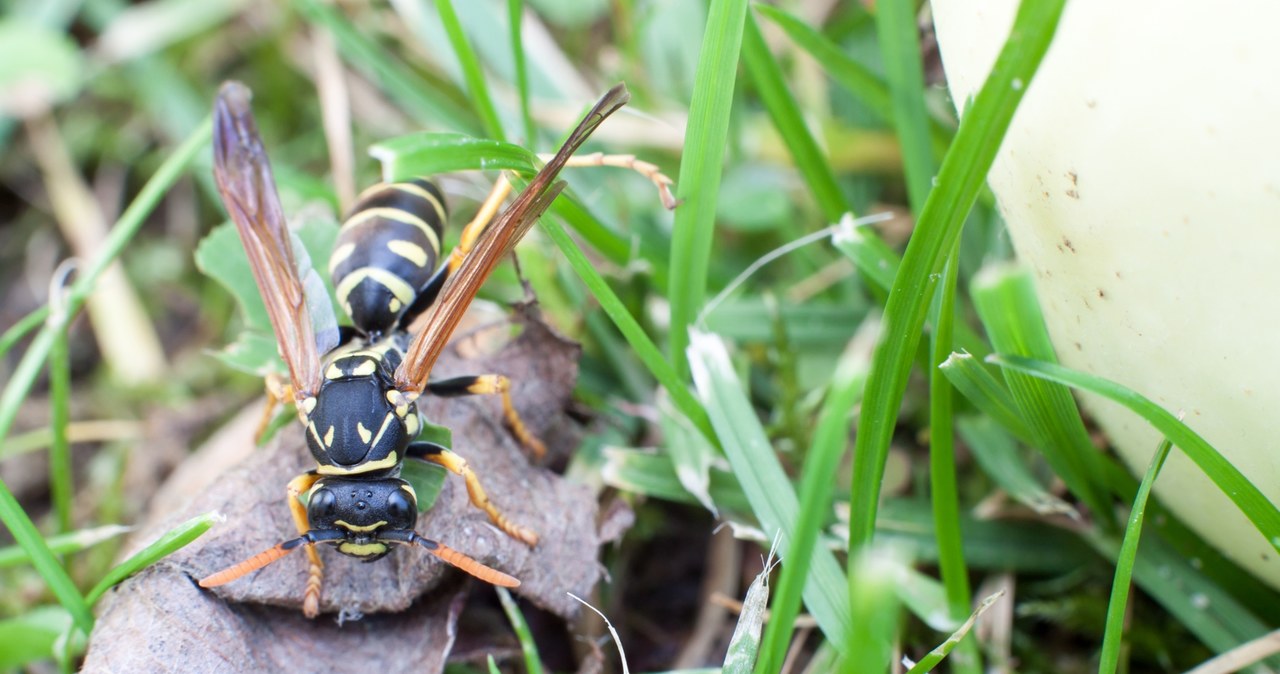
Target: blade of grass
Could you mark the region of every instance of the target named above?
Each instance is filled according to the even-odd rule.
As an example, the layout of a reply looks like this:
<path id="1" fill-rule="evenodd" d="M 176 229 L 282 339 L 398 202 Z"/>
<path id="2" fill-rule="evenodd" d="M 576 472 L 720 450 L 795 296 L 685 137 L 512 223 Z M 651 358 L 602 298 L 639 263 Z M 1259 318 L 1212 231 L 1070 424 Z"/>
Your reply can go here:
<path id="1" fill-rule="evenodd" d="M 436 7 L 449 40 L 462 68 L 465 83 L 474 107 L 480 118 L 488 136 L 498 140 L 505 140 L 505 135 L 499 117 L 491 99 L 480 62 L 468 39 L 455 11 L 451 0 L 435 0 Z"/>
<path id="2" fill-rule="evenodd" d="M 535 144 L 537 140 L 537 128 L 532 119 L 530 104 L 529 81 L 522 35 L 523 0 L 508 0 L 507 5 L 510 36 L 517 89 L 519 99 L 524 135 L 524 143 L 529 144 Z"/>
<path id="3" fill-rule="evenodd" d="M 706 411 L 683 383 L 670 363 L 662 356 L 661 352 L 601 276 L 593 264 L 583 253 L 554 218 L 543 218 L 541 222 L 543 230 L 557 246 L 565 258 L 650 372 L 669 393 L 676 408 L 680 410 L 708 440 L 715 441 L 716 435 L 713 431 Z"/>
<path id="4" fill-rule="evenodd" d="M 794 524 L 772 606 L 772 616 L 765 631 L 764 641 L 755 671 L 764 674 L 780 670 L 792 638 L 794 622 L 799 610 L 814 547 L 823 522 L 830 511 L 835 484 L 831 477 L 836 474 L 846 451 L 853 422 L 852 415 L 866 381 L 868 347 L 878 332 L 880 322 L 870 319 L 864 322 L 857 336 L 850 342 L 838 363 L 818 419 L 812 443 L 806 454 L 801 478 L 799 516 Z"/>
<path id="5" fill-rule="evenodd" d="M 1022 3 L 1010 34 L 987 80 L 964 117 L 954 143 L 943 160 L 938 182 L 925 204 L 887 301 L 885 313 L 886 330 L 872 363 L 855 447 L 850 526 L 850 553 L 869 543 L 874 533 L 882 477 L 889 443 L 936 281 L 936 276 L 959 235 L 965 217 L 978 196 L 1005 131 L 1052 38 L 1065 0 L 1044 1 Z"/>
<path id="6" fill-rule="evenodd" d="M 616 447 L 605 447 L 603 453 L 605 460 L 600 470 L 604 483 L 621 490 L 691 505 L 700 505 L 699 499 L 689 492 L 679 480 L 671 457 L 650 452 Z M 751 508 L 741 486 L 730 472 L 714 468 L 710 471 L 708 492 L 719 510 L 746 514 L 751 512 Z"/>
<path id="7" fill-rule="evenodd" d="M 409 114 L 424 126 L 443 124 L 458 131 L 472 133 L 479 130 L 474 116 L 456 101 L 453 93 L 416 75 L 360 31 L 337 10 L 317 0 L 295 0 L 296 5 L 308 20 L 321 24 L 332 32 L 342 53 L 357 68 L 377 84 Z"/>
<path id="8" fill-rule="evenodd" d="M 736 374 L 724 345 L 717 337 L 694 330 L 690 333 L 689 363 L 696 389 L 703 402 L 731 466 L 767 536 L 781 535 L 779 546 L 786 548 L 795 533 L 794 527 L 799 518 L 799 504 L 794 491 L 773 450 Z M 846 637 L 854 627 L 844 590 L 848 585 L 833 554 L 825 546 L 813 545 L 811 554 L 812 558 L 803 593 L 804 602 L 829 640 L 839 649 L 851 648 Z"/>
<path id="9" fill-rule="evenodd" d="M 51 440 L 48 457 L 51 499 L 53 503 L 57 533 L 62 534 L 72 530 L 72 500 L 74 491 L 68 430 L 70 419 L 70 358 L 67 329 L 57 331 L 51 347 L 48 365 L 49 376 L 50 422 Z M 51 305 L 55 306 L 54 315 L 63 310 L 61 298 L 56 294 L 62 291 L 61 287 L 55 285 L 52 289 Z M 70 323 L 64 320 L 56 322 Z"/>
<path id="10" fill-rule="evenodd" d="M 528 623 L 516 602 L 505 588 L 495 587 L 496 591 L 505 614 L 520 644 L 527 674 L 539 674 L 543 672 L 542 665 L 535 642 Z"/>
<path id="11" fill-rule="evenodd" d="M 677 375 L 684 380 L 689 372 L 685 351 L 690 342 L 688 331 L 703 305 L 716 217 L 716 203 L 723 172 L 723 161 L 728 141 L 728 128 L 747 6 L 747 0 L 712 0 L 700 51 L 679 174 L 677 197 L 682 204 L 675 215 L 669 265 L 671 278 L 668 294 L 670 305 L 669 354 Z"/>
<path id="12" fill-rule="evenodd" d="M 195 517 L 180 524 L 167 532 L 154 542 L 111 569 L 86 595 L 87 602 L 91 605 L 96 603 L 104 593 L 125 579 L 193 541 L 207 531 L 221 517 L 215 513 L 209 512 Z"/>
<path id="13" fill-rule="evenodd" d="M 58 637 L 67 631 L 71 624 L 70 616 L 63 608 L 52 606 L 39 606 L 23 614 L 0 621 L 0 671 L 29 671 L 20 668 L 40 660 L 46 660 L 52 657 Z"/>
<path id="14" fill-rule="evenodd" d="M 1099 674 L 1118 672 L 1125 617 L 1134 564 L 1137 554 L 1150 491 L 1172 448 L 1172 444 L 1165 438 L 1159 445 L 1143 478 L 1135 498 L 1118 557 L 1105 623 L 1103 641 L 1100 658 Z"/>
<path id="15" fill-rule="evenodd" d="M 940 572 L 946 592 L 949 611 L 952 619 L 961 620 L 969 610 L 971 597 L 960 526 L 960 509 L 956 471 L 952 388 L 945 374 L 937 367 L 949 357 L 953 344 L 956 284 L 959 264 L 958 245 L 953 249 L 943 273 L 943 284 L 939 287 L 935 306 L 929 377 L 930 385 L 929 450 L 930 472 L 930 493 L 940 560 Z M 960 647 L 966 656 L 955 663 L 954 671 L 975 674 L 982 672 L 980 655 L 975 640 L 968 640 Z"/>
<path id="16" fill-rule="evenodd" d="M 894 108 L 888 85 L 873 72 L 846 54 L 844 50 L 803 20 L 774 6 L 757 4 L 756 8 L 759 13 L 779 26 L 797 46 L 803 49 L 818 62 L 829 76 L 859 99 L 875 115 L 886 122 L 894 120 Z M 935 120 L 930 120 L 929 134 L 933 156 L 941 156 L 947 147 L 952 135 L 951 131 Z"/>
<path id="17" fill-rule="evenodd" d="M 1217 652 L 1225 652 L 1244 642 L 1266 633 L 1273 627 L 1260 620 L 1214 582 L 1192 566 L 1192 562 L 1181 556 L 1157 535 L 1144 537 L 1141 554 L 1134 559 L 1133 576 L 1135 583 L 1207 647 Z M 1083 538 L 1108 560 L 1118 559 L 1121 542 L 1113 536 L 1094 529 L 1083 531 Z"/>
<path id="18" fill-rule="evenodd" d="M 896 567 L 898 563 L 887 556 L 884 551 L 874 548 L 862 549 L 851 562 L 849 582 L 852 614 L 852 626 L 845 636 L 848 641 L 844 671 L 870 674 L 888 671 L 899 619 L 898 600 L 895 584 L 899 577 Z"/>
<path id="19" fill-rule="evenodd" d="M 1004 592 L 1000 591 L 984 599 L 975 611 L 971 613 L 969 617 L 950 637 L 908 670 L 907 674 L 924 674 L 931 671 L 959 644 L 966 643 L 965 637 L 971 630 L 980 615 L 992 606 L 999 599 L 1003 596 Z M 952 662 L 956 667 L 960 667 L 960 662 Z"/>
<path id="20" fill-rule="evenodd" d="M 29 313 L 7 330 L 0 337 L 0 357 L 2 357 L 20 340 L 43 323 L 48 318 L 49 307 L 45 305 Z"/>
<path id="21" fill-rule="evenodd" d="M 1091 442 L 1075 401 L 1066 387 L 1005 370 L 1003 374 L 1019 417 L 1024 420 L 1037 448 L 1070 490 L 1089 507 L 1100 525 L 1107 531 L 1118 531 L 1119 527 L 1107 488 L 1100 454 Z M 972 293 L 976 309 L 996 350 L 1003 353 L 1053 361 L 1056 357 L 1030 276 L 1023 268 L 1009 265 L 997 265 L 984 268 L 972 281 Z"/>
<path id="22" fill-rule="evenodd" d="M 130 527 L 118 525 L 106 525 L 104 526 L 81 530 L 51 537 L 46 542 L 52 552 L 62 555 L 74 553 L 132 531 Z M 30 557 L 25 549 L 17 545 L 0 548 L 0 568 L 15 566 L 30 563 Z"/>
<path id="23" fill-rule="evenodd" d="M 990 416 L 975 415 L 959 419 L 958 426 L 961 435 L 983 472 L 1011 497 L 1040 515 L 1065 515 L 1078 521 L 1082 519 L 1071 505 L 1054 495 L 1037 479 L 1028 463 L 1020 453 L 1012 437 L 1000 428 Z"/>
<path id="24" fill-rule="evenodd" d="M 1223 493 L 1229 497 L 1276 549 L 1280 552 L 1280 512 L 1254 484 L 1202 437 L 1171 413 L 1135 391 L 1117 383 L 1089 374 L 1071 370 L 1056 364 L 1011 355 L 994 355 L 987 358 L 991 363 L 1036 377 L 1086 391 L 1104 397 L 1128 408 L 1146 420 L 1163 435 L 1170 440 L 1208 476 Z"/>
<path id="25" fill-rule="evenodd" d="M 382 163 L 383 180 L 403 180 L 414 176 L 431 175 L 469 170 L 511 170 L 531 175 L 536 170 L 534 154 L 524 147 L 497 140 L 478 138 L 466 134 L 425 132 L 392 138 L 373 144 L 369 149 L 370 156 Z"/>
<path id="26" fill-rule="evenodd" d="M 109 233 L 99 254 L 82 269 L 66 298 L 65 310 L 53 321 L 47 322 L 23 356 L 0 395 L 0 439 L 7 437 L 19 409 L 51 351 L 56 338 L 83 304 L 102 273 L 119 255 L 172 184 L 179 178 L 196 155 L 207 147 L 211 134 L 211 122 L 207 119 L 160 167 L 121 216 Z M 0 479 L 0 519 L 10 531 L 15 541 L 27 551 L 34 567 L 45 580 L 54 594 L 73 617 L 77 626 L 86 633 L 92 630 L 93 619 L 88 607 L 64 569 L 60 566 L 37 529 L 6 485 Z"/>
<path id="27" fill-rule="evenodd" d="M 851 210 L 838 185 L 833 171 L 808 129 L 798 105 L 786 86 L 783 73 L 770 51 L 752 13 L 747 12 L 742 48 L 743 62 L 774 125 L 828 222 L 835 222 L 845 213 Z"/>
<path id="28" fill-rule="evenodd" d="M 913 213 L 920 214 L 930 189 L 935 172 L 934 156 L 929 133 L 929 120 L 924 101 L 924 76 L 916 14 L 917 3 L 913 0 L 879 0 L 875 6 L 876 23 L 883 63 L 891 99 L 892 120 L 902 152 L 906 186 Z"/>
<path id="29" fill-rule="evenodd" d="M 980 360 L 967 353 L 959 352 L 951 354 L 949 358 L 938 366 L 956 388 L 978 409 L 1024 443 L 1029 445 L 1034 444 L 1034 439 L 1025 421 L 1020 416 L 1012 396 L 1006 384 L 995 376 Z"/>

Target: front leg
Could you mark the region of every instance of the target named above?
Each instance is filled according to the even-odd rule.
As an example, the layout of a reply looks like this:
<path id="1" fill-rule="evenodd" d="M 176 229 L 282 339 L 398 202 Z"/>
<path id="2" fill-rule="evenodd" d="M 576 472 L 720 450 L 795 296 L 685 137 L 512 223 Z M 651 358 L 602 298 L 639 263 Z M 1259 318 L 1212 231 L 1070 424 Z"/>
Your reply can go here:
<path id="1" fill-rule="evenodd" d="M 531 453 L 536 461 L 546 457 L 546 446 L 526 427 L 515 408 L 510 393 L 510 380 L 503 375 L 490 375 L 467 376 L 431 382 L 427 384 L 426 391 L 433 395 L 444 397 L 456 397 L 468 395 L 500 394 L 503 401 L 504 419 L 514 435 Z"/>
<path id="2" fill-rule="evenodd" d="M 472 504 L 486 512 L 492 522 L 502 531 L 532 547 L 537 545 L 539 538 L 532 530 L 514 523 L 497 509 L 487 495 L 478 478 L 464 458 L 441 445 L 429 442 L 421 441 L 411 443 L 406 450 L 406 456 L 437 464 L 464 479 Z"/>
<path id="3" fill-rule="evenodd" d="M 306 507 L 300 500 L 300 495 L 309 491 L 320 478 L 318 473 L 313 470 L 297 476 L 287 484 L 287 499 L 294 522 L 299 534 L 304 536 L 311 530 Z M 323 563 L 314 544 L 308 542 L 305 549 L 309 560 L 308 578 L 303 603 L 303 613 L 308 618 L 315 618 L 319 613 L 319 602 L 322 588 L 323 572 Z"/>

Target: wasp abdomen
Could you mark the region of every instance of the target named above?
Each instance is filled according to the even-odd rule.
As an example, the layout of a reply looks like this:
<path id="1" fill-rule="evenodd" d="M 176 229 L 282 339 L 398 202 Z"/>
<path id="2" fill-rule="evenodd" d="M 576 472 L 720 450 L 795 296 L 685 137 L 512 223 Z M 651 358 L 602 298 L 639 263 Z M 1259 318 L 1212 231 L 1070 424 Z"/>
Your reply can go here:
<path id="1" fill-rule="evenodd" d="M 362 194 L 342 225 L 329 265 L 337 297 L 358 329 L 368 335 L 388 332 L 433 274 L 439 257 L 442 229 L 447 217 L 443 196 L 435 185 L 422 178 L 406 182 L 376 185 Z"/>

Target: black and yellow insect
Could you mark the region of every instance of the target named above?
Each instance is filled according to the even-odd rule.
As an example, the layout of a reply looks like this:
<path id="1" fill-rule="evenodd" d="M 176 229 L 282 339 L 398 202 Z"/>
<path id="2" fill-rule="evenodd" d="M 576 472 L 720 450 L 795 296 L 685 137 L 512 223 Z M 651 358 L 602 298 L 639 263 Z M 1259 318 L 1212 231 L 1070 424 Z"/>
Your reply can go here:
<path id="1" fill-rule="evenodd" d="M 495 585 L 516 586 L 516 579 L 416 533 L 416 494 L 398 474 L 406 457 L 434 462 L 465 479 L 471 501 L 508 535 L 535 546 L 537 534 L 507 519 L 489 499 L 464 458 L 437 444 L 414 441 L 421 424 L 415 402 L 422 393 L 450 396 L 484 393 L 503 393 L 507 419 L 518 437 L 536 451 L 541 447 L 525 430 L 509 401 L 506 378 L 490 375 L 431 382 L 427 376 L 465 310 L 501 258 L 518 242 L 564 187 L 555 179 L 570 157 L 603 120 L 630 98 L 622 84 L 607 92 L 516 200 L 491 223 L 482 218 L 469 224 L 449 261 L 436 270 L 445 211 L 438 190 L 426 180 L 379 186 L 367 191 L 345 222 L 330 264 L 339 298 L 354 322 L 354 334 L 340 336 L 337 328 L 316 334 L 308 308 L 307 290 L 319 279 L 300 278 L 269 163 L 250 110 L 248 89 L 232 81 L 223 85 L 216 102 L 214 126 L 215 175 L 223 200 L 242 239 L 290 374 L 290 395 L 317 467 L 289 481 L 288 502 L 299 536 L 200 581 L 203 587 L 219 586 L 272 563 L 301 546 L 307 549 L 310 570 L 302 608 L 309 618 L 319 614 L 323 569 L 315 544 L 331 543 L 341 552 L 370 562 L 387 554 L 393 545 L 418 545 L 450 564 Z M 424 312 L 423 327 L 415 336 L 407 333 L 407 325 Z"/>

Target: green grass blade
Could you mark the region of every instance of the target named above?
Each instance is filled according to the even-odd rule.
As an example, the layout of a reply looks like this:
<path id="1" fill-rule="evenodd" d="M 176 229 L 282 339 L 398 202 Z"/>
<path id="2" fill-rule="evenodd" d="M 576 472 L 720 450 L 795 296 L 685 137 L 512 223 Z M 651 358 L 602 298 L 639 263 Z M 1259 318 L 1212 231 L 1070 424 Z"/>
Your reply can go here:
<path id="1" fill-rule="evenodd" d="M 1133 505 L 1118 557 L 1105 624 L 1098 674 L 1113 673 L 1118 671 L 1125 616 L 1128 603 L 1128 594 L 1146 512 L 1146 506 L 1151 489 L 1172 448 L 1172 444 L 1166 438 L 1159 445 L 1143 478 Z"/>
<path id="2" fill-rule="evenodd" d="M 895 116 L 892 98 L 887 84 L 872 71 L 848 56 L 842 48 L 834 43 L 820 32 L 794 15 L 770 5 L 756 4 L 756 10 L 781 28 L 796 45 L 812 56 L 835 81 L 855 96 L 874 114 L 885 122 L 892 122 Z M 952 132 L 936 121 L 930 120 L 929 135 L 934 156 L 941 156 L 951 139 Z"/>
<path id="3" fill-rule="evenodd" d="M 59 637 L 68 631 L 72 624 L 70 616 L 62 607 L 39 606 L 23 614 L 0 621 L 0 671 L 17 671 L 25 665 L 53 657 L 55 645 Z"/>
<path id="4" fill-rule="evenodd" d="M 984 599 L 975 611 L 971 613 L 969 617 L 950 637 L 909 669 L 907 674 L 923 674 L 931 671 L 959 644 L 966 643 L 964 639 L 981 615 L 1003 596 L 1003 592 L 999 592 Z M 957 669 L 961 663 L 953 663 Z"/>
<path id="5" fill-rule="evenodd" d="M 72 529 L 72 502 L 74 490 L 68 429 L 70 421 L 70 358 L 67 329 L 57 331 L 51 348 L 49 362 L 49 390 L 51 414 L 50 419 L 51 440 L 48 458 L 49 463 L 50 493 L 54 508 L 57 534 L 66 533 Z"/>
<path id="6" fill-rule="evenodd" d="M 799 504 L 794 491 L 776 456 L 733 368 L 724 344 L 714 336 L 693 330 L 689 352 L 689 362 L 697 391 L 705 406 L 728 459 L 766 535 L 781 534 L 780 545 L 785 549 L 794 535 L 799 513 Z M 824 546 L 814 545 L 811 553 L 812 559 L 803 594 L 805 604 L 814 616 L 823 632 L 842 652 L 853 625 L 849 607 L 844 601 L 847 583 L 833 554 Z"/>
<path id="7" fill-rule="evenodd" d="M 604 447 L 604 462 L 599 471 L 604 483 L 618 489 L 657 498 L 699 506 L 700 501 L 684 487 L 677 475 L 674 463 L 670 456 L 617 447 Z M 751 514 L 751 506 L 741 486 L 731 472 L 714 468 L 709 473 L 708 491 L 718 510 L 744 514 Z"/>
<path id="8" fill-rule="evenodd" d="M 689 115 L 677 186 L 677 197 L 682 203 L 675 213 L 670 261 L 671 280 L 668 292 L 670 308 L 669 354 L 677 374 L 683 379 L 688 373 L 685 351 L 690 339 L 688 331 L 704 303 L 712 241 L 715 227 L 717 197 L 721 180 L 745 17 L 747 0 L 712 0 L 695 75 L 695 87 Z"/>
<path id="9" fill-rule="evenodd" d="M 106 238 L 99 254 L 84 267 L 66 297 L 65 312 L 46 324 L 26 351 L 0 395 L 0 438 L 7 437 L 19 409 L 51 351 L 56 338 L 83 304 L 102 273 L 119 255 L 172 184 L 179 178 L 196 154 L 207 147 L 211 134 L 211 123 L 207 120 L 160 167 L 121 216 Z M 27 551 L 34 567 L 49 585 L 50 589 L 75 620 L 77 627 L 87 633 L 92 629 L 93 619 L 88 606 L 63 568 L 58 563 L 41 535 L 6 485 L 0 480 L 0 519 L 13 535 L 15 542 Z"/>
<path id="10" fill-rule="evenodd" d="M 958 390 L 979 410 L 1026 444 L 1034 444 L 1034 438 L 1024 419 L 1020 415 L 1007 384 L 996 377 L 983 362 L 968 353 L 959 352 L 953 354 L 938 367 Z"/>
<path id="11" fill-rule="evenodd" d="M 940 570 L 947 596 L 948 608 L 953 619 L 960 620 L 969 612 L 971 597 L 963 546 L 963 535 L 960 529 L 960 506 L 956 467 L 954 435 L 953 390 L 945 374 L 937 367 L 950 356 L 953 340 L 958 263 L 958 246 L 952 253 L 943 273 L 943 280 L 936 303 L 930 360 L 934 366 L 930 371 L 929 463 L 930 493 L 940 557 Z M 957 672 L 980 673 L 982 669 L 976 641 L 970 640 L 961 648 L 968 654 L 954 668 Z"/>
<path id="12" fill-rule="evenodd" d="M 111 569 L 86 595 L 86 599 L 90 605 L 96 603 L 104 593 L 125 579 L 193 541 L 207 531 L 219 518 L 218 514 L 210 512 L 195 517 L 171 529 L 154 542 Z"/>
<path id="13" fill-rule="evenodd" d="M 884 465 L 910 369 L 936 283 L 936 278 L 959 235 L 964 220 L 982 188 L 987 173 L 1014 112 L 1051 41 L 1065 0 L 1022 3 L 1010 35 L 988 78 L 962 122 L 954 143 L 943 160 L 938 182 L 927 200 L 907 249 L 885 309 L 886 331 L 873 360 L 856 441 L 850 528 L 850 551 L 855 551 L 871 541 L 874 531 Z"/>
<path id="14" fill-rule="evenodd" d="M 460 132 L 475 133 L 481 130 L 473 114 L 456 101 L 455 94 L 418 76 L 361 32 L 337 10 L 318 0 L 295 0 L 296 5 L 307 19 L 323 26 L 333 34 L 341 52 L 353 65 L 379 86 L 406 112 L 422 125 L 438 126 L 442 124 Z"/>
<path id="15" fill-rule="evenodd" d="M 76 531 L 51 537 L 46 542 L 53 553 L 61 555 L 75 553 L 129 532 L 132 528 L 119 525 L 107 525 Z M 10 567 L 30 563 L 30 558 L 25 549 L 17 545 L 0 548 L 0 568 Z"/>
<path id="16" fill-rule="evenodd" d="M 1203 438 L 1168 411 L 1131 389 L 1097 376 L 1072 370 L 1055 364 L 1015 356 L 995 355 L 988 358 L 989 362 L 1037 377 L 1096 394 L 1126 407 L 1146 420 L 1163 435 L 1170 440 L 1208 476 L 1223 493 L 1229 497 L 1276 549 L 1280 552 L 1280 512 L 1255 485 Z"/>
<path id="17" fill-rule="evenodd" d="M 1158 536 L 1146 536 L 1142 542 L 1141 554 L 1134 559 L 1133 576 L 1136 585 L 1158 603 L 1199 640 L 1215 652 L 1224 652 L 1267 632 L 1273 627 L 1258 619 L 1216 583 L 1192 566 L 1191 562 L 1172 549 Z M 1112 536 L 1092 530 L 1084 532 L 1085 539 L 1108 559 L 1117 560 L 1121 543 Z"/>
<path id="18" fill-rule="evenodd" d="M 1066 387 L 1005 370 L 1004 376 L 1019 415 L 1025 421 L 1036 446 L 1071 491 L 1087 505 L 1104 528 L 1115 531 L 1119 528 L 1105 483 L 1100 454 L 1091 442 L 1076 404 Z M 1055 352 L 1049 337 L 1030 276 L 1019 267 L 1002 265 L 985 269 L 972 280 L 972 292 L 975 306 L 997 351 L 1049 361 L 1055 360 Z"/>
<path id="19" fill-rule="evenodd" d="M 983 472 L 1013 499 L 1041 515 L 1066 515 L 1078 520 L 1080 516 L 1072 506 L 1054 495 L 1037 480 L 1031 468 L 1020 453 L 1012 437 L 997 425 L 991 417 L 977 415 L 958 419 L 958 426 L 961 435 Z"/>
<path id="20" fill-rule="evenodd" d="M 435 0 L 436 7 L 449 40 L 462 68 L 465 83 L 474 107 L 480 118 L 488 136 L 498 140 L 505 140 L 505 135 L 499 118 L 490 95 L 479 60 L 469 41 L 454 9 L 452 0 Z"/>
<path id="21" fill-rule="evenodd" d="M 541 674 L 543 670 L 538 650 L 528 623 L 516 602 L 505 588 L 497 587 L 496 591 L 505 614 L 520 644 L 527 674 Z"/>
<path id="22" fill-rule="evenodd" d="M 24 337 L 43 323 L 48 318 L 49 307 L 45 305 L 33 311 L 21 319 L 0 336 L 0 357 L 2 357 Z"/>
<path id="23" fill-rule="evenodd" d="M 658 402 L 659 425 L 662 430 L 665 451 L 671 459 L 681 485 L 714 515 L 718 517 L 717 510 L 709 492 L 711 467 L 719 454 L 715 445 L 687 420 L 684 415 L 673 408 L 667 396 L 660 396 Z"/>
<path id="24" fill-rule="evenodd" d="M 537 137 L 537 128 L 533 121 L 530 104 L 529 80 L 522 36 L 523 0 L 508 0 L 507 4 L 510 35 L 517 90 L 519 96 L 521 116 L 525 143 L 530 144 L 536 143 Z"/>
<path id="25" fill-rule="evenodd" d="M 670 394 L 674 405 L 711 441 L 716 437 L 707 416 L 707 412 L 681 381 L 674 369 L 601 276 L 593 264 L 576 245 L 554 218 L 543 218 L 541 222 L 543 229 L 557 246 L 565 258 L 647 368 L 654 377 Z"/>
<path id="26" fill-rule="evenodd" d="M 783 73 L 770 51 L 753 15 L 747 12 L 742 48 L 743 62 L 774 125 L 828 222 L 834 223 L 845 213 L 851 210 L 839 188 L 833 171 L 808 129 L 798 105 L 786 85 Z"/>
<path id="27" fill-rule="evenodd" d="M 884 551 L 872 548 L 860 551 L 851 562 L 849 583 L 853 623 L 845 636 L 848 640 L 844 671 L 869 674 L 888 671 L 899 620 L 897 585 L 900 576 L 897 562 L 886 556 Z"/>
<path id="28" fill-rule="evenodd" d="M 873 339 L 879 326 L 877 321 L 868 321 L 848 347 L 838 363 L 818 419 L 811 447 L 806 452 L 800 487 L 799 517 L 795 522 L 786 550 L 769 621 L 756 670 L 762 674 L 778 671 L 781 667 L 792 638 L 794 621 L 798 613 L 814 547 L 823 522 L 830 511 L 835 484 L 831 477 L 836 474 L 846 453 L 853 412 L 866 381 L 868 342 Z"/>
<path id="29" fill-rule="evenodd" d="M 876 4 L 876 21 L 884 68 L 890 91 L 892 119 L 902 151 L 905 179 L 910 204 L 914 213 L 920 213 L 930 190 L 935 171 L 934 155 L 929 134 L 929 119 L 924 100 L 925 89 L 919 32 L 916 19 L 917 3 L 913 0 L 879 0 Z"/>
<path id="30" fill-rule="evenodd" d="M 524 147 L 498 140 L 484 139 L 457 133 L 428 133 L 412 134 L 385 140 L 372 145 L 369 150 L 369 155 L 381 162 L 384 180 L 401 180 L 416 176 L 431 175 L 470 170 L 511 170 L 527 174 L 536 171 L 534 154 Z"/>

